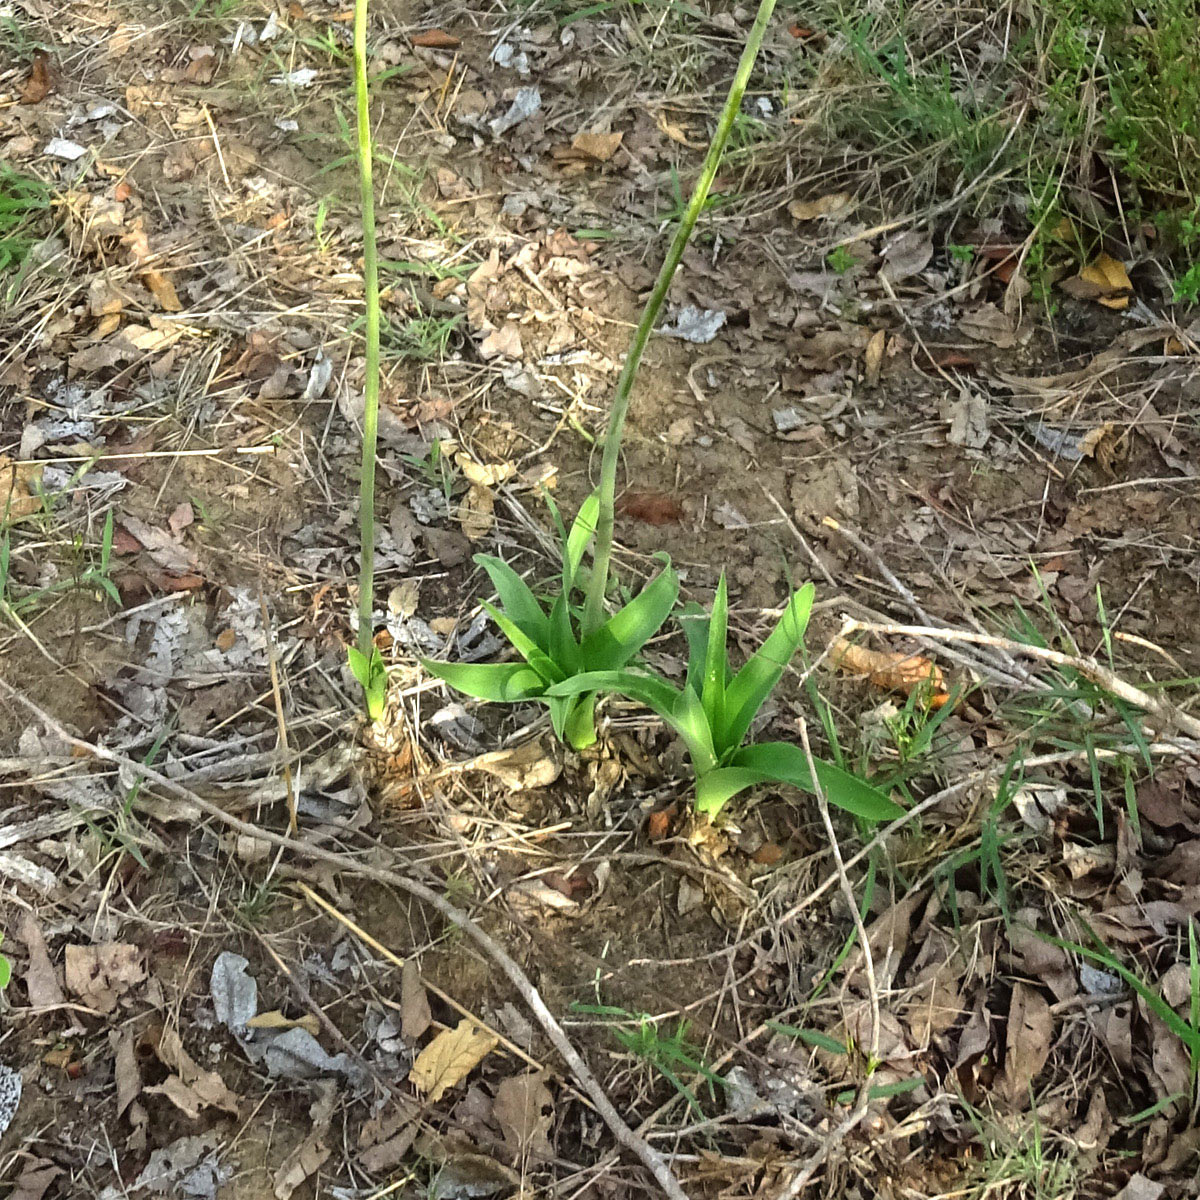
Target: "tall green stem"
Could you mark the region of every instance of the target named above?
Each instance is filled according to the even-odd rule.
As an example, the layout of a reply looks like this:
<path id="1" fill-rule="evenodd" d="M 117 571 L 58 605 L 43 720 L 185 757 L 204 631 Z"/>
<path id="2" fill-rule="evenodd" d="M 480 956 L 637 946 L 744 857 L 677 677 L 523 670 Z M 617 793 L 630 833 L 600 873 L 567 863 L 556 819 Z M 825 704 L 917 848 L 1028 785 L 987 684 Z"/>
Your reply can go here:
<path id="1" fill-rule="evenodd" d="M 380 313 L 372 163 L 373 155 L 370 122 L 367 64 L 367 18 L 368 0 L 355 0 L 354 43 L 354 65 L 363 234 L 363 269 L 366 311 L 366 363 L 360 484 L 360 550 L 358 647 L 369 659 L 373 646 L 373 613 L 375 514 L 374 509 L 380 375 Z"/>
<path id="2" fill-rule="evenodd" d="M 636 374 L 674 275 L 706 201 L 730 133 L 740 109 L 741 102 L 776 0 L 760 0 L 757 16 L 750 31 L 703 166 L 638 325 L 616 387 L 603 450 L 599 488 L 600 501 L 593 566 L 585 604 L 583 630 L 585 635 L 597 629 L 604 621 L 604 604 L 611 558 L 615 515 L 615 492 L 622 434 Z"/>

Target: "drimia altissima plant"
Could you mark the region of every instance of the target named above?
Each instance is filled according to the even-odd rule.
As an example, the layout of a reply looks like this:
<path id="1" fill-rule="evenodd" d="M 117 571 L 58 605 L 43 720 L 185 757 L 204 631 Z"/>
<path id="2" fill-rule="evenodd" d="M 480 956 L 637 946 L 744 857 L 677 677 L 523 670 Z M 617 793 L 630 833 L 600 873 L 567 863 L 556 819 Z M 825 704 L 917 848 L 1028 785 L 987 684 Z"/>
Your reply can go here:
<path id="1" fill-rule="evenodd" d="M 620 610 L 610 615 L 607 604 L 614 531 L 616 482 L 624 425 L 638 368 L 667 296 L 668 289 L 705 204 L 776 1 L 762 0 L 696 184 L 636 329 L 615 393 L 604 443 L 599 487 L 582 505 L 569 530 L 550 501 L 562 549 L 562 571 L 554 589 L 540 599 L 510 565 L 490 555 L 475 556 L 495 589 L 499 603 L 483 605 L 519 656 L 519 661 L 477 665 L 425 660 L 424 667 L 462 693 L 493 703 L 540 702 L 547 707 L 556 736 L 577 750 L 596 742 L 595 706 L 598 696 L 617 693 L 648 707 L 683 740 L 695 772 L 697 809 L 714 816 L 733 795 L 761 782 L 821 791 L 831 802 L 869 822 L 895 818 L 903 811 L 879 790 L 833 764 L 813 760 L 800 746 L 784 742 L 746 743 L 753 721 L 802 644 L 814 596 L 811 583 L 793 592 L 776 627 L 749 661 L 735 673 L 727 657 L 727 592 L 723 575 L 709 614 L 690 604 L 676 613 L 690 646 L 686 681 L 680 688 L 636 661 L 676 608 L 680 583 L 664 554 L 660 572 Z M 369 717 L 383 713 L 387 672 L 372 637 L 375 448 L 379 389 L 379 319 L 365 34 L 367 0 L 356 0 L 355 71 L 363 214 L 367 357 L 361 486 L 361 554 L 358 647 L 349 651 L 350 667 L 363 688 Z"/>

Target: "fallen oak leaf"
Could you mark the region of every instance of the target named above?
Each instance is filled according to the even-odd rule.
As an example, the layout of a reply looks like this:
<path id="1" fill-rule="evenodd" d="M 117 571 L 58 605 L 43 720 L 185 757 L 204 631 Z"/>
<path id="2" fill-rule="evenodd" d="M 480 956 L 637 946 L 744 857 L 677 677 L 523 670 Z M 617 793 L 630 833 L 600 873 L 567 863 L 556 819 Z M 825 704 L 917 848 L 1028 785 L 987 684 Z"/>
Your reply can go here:
<path id="1" fill-rule="evenodd" d="M 441 1031 L 418 1055 L 409 1073 L 409 1080 L 418 1091 L 426 1094 L 430 1103 L 435 1103 L 450 1089 L 456 1086 L 499 1044 L 499 1039 L 472 1020 L 464 1018 L 455 1028 Z"/>
<path id="2" fill-rule="evenodd" d="M 942 707 L 949 699 L 941 669 L 929 659 L 923 656 L 890 651 L 878 651 L 857 645 L 841 637 L 836 637 L 831 646 L 830 661 L 836 667 L 848 673 L 864 676 L 872 683 L 881 689 L 909 694 L 921 687 L 929 687 L 930 694 L 929 703 L 931 707 Z"/>

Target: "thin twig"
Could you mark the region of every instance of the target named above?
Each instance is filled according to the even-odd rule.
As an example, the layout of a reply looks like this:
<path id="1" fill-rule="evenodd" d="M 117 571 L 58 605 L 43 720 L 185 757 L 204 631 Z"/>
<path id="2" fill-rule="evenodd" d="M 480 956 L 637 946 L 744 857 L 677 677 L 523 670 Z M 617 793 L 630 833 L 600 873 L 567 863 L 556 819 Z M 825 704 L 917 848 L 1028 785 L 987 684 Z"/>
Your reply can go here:
<path id="1" fill-rule="evenodd" d="M 240 834 L 258 839 L 362 877 L 399 888 L 433 908 L 475 942 L 503 971 L 538 1021 L 616 1139 L 648 1168 L 665 1194 L 673 1200 L 689 1200 L 664 1157 L 631 1129 L 614 1107 L 607 1094 L 574 1047 L 565 1032 L 519 964 L 468 915 L 427 886 L 397 872 L 359 862 L 348 856 L 299 842 L 241 820 L 158 771 L 106 747 L 74 736 L 64 725 L 0 677 L 0 688 L 66 742 L 103 761 L 130 769 Z"/>
<path id="2" fill-rule="evenodd" d="M 277 656 L 264 595 L 260 585 L 259 598 L 268 659 L 269 673 L 277 721 L 279 749 L 283 753 L 282 769 L 288 809 L 289 832 L 294 835 L 298 832 L 297 802 L 290 762 L 286 720 L 284 713 L 277 662 Z"/>
<path id="3" fill-rule="evenodd" d="M 854 891 L 849 879 L 831 818 L 827 799 L 817 771 L 811 748 L 806 720 L 800 716 L 798 723 L 800 738 L 813 786 L 814 795 L 828 836 L 841 890 L 848 904 L 862 948 L 872 1022 L 868 1061 L 872 1065 L 878 1057 L 881 1025 L 879 998 L 872 951 L 867 932 Z"/>

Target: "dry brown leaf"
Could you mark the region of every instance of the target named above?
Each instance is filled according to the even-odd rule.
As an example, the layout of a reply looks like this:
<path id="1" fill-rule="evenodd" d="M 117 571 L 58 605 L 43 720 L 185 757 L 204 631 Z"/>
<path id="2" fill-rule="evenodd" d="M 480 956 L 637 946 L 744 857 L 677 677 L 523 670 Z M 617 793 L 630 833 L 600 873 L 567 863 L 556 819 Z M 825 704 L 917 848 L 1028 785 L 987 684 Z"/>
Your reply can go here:
<path id="1" fill-rule="evenodd" d="M 410 1071 L 409 1080 L 418 1091 L 426 1094 L 430 1103 L 435 1103 L 450 1089 L 462 1081 L 498 1044 L 498 1038 L 471 1020 L 464 1018 L 455 1028 L 442 1031 L 418 1055 Z"/>
<path id="2" fill-rule="evenodd" d="M 132 1032 L 126 1028 L 110 1034 L 110 1041 L 114 1054 L 114 1078 L 116 1086 L 117 1100 L 116 1117 L 122 1116 L 143 1089 Z"/>
<path id="3" fill-rule="evenodd" d="M 497 1087 L 492 1114 L 511 1150 L 516 1154 L 544 1158 L 550 1157 L 552 1150 L 547 1135 L 553 1116 L 553 1098 L 545 1085 L 543 1072 L 530 1071 L 505 1080 Z"/>
<path id="4" fill-rule="evenodd" d="M 1007 315 L 994 304 L 985 302 L 973 310 L 965 313 L 959 318 L 958 327 L 962 333 L 976 341 L 987 342 L 1000 348 L 1011 348 L 1017 344 L 1020 339 L 1020 332 Z"/>
<path id="5" fill-rule="evenodd" d="M 28 962 L 23 978 L 26 988 L 30 1006 L 34 1008 L 48 1008 L 63 1004 L 65 998 L 50 958 L 44 937 L 35 917 L 29 912 L 23 912 L 17 928 L 17 937 L 26 947 Z"/>
<path id="6" fill-rule="evenodd" d="M 621 515 L 652 525 L 665 525 L 679 522 L 685 513 L 678 499 L 664 493 L 656 492 L 628 492 L 617 499 L 616 511 Z"/>
<path id="7" fill-rule="evenodd" d="M 480 484 L 472 484 L 460 503 L 458 517 L 463 533 L 472 541 L 479 541 L 491 531 L 494 520 L 495 495 L 489 488 Z"/>
<path id="8" fill-rule="evenodd" d="M 412 45 L 423 48 L 442 49 L 455 49 L 461 45 L 461 39 L 452 34 L 437 28 L 417 32 L 411 39 Z"/>
<path id="9" fill-rule="evenodd" d="M 1133 286 L 1123 263 L 1102 252 L 1093 262 L 1082 268 L 1076 276 L 1062 281 L 1060 287 L 1070 295 L 1080 299 L 1094 299 L 1104 306 L 1114 309 L 1123 309 L 1127 307 Z"/>
<path id="10" fill-rule="evenodd" d="M 796 200 L 789 203 L 787 212 L 797 221 L 808 221 L 822 219 L 834 219 L 847 216 L 854 207 L 854 198 L 851 193 L 842 191 L 825 195 L 813 200 Z"/>
<path id="11" fill-rule="evenodd" d="M 623 131 L 604 133 L 582 132 L 574 137 L 569 147 L 556 147 L 552 152 L 556 160 L 563 162 L 605 163 L 609 161 L 620 147 L 623 139 Z"/>
<path id="12" fill-rule="evenodd" d="M 161 1086 L 145 1089 L 148 1094 L 162 1094 L 189 1117 L 196 1119 L 205 1107 L 214 1107 L 237 1117 L 240 1097 L 228 1088 L 218 1073 L 201 1068 L 184 1048 L 178 1033 L 174 1028 L 167 1028 L 162 1031 L 155 1049 L 160 1061 L 173 1072 Z"/>
<path id="13" fill-rule="evenodd" d="M 523 358 L 523 348 L 518 326 L 512 322 L 506 322 L 500 327 L 489 332 L 479 344 L 479 354 L 486 361 L 499 357 L 503 357 L 518 361 Z"/>
<path id="14" fill-rule="evenodd" d="M 40 509 L 42 503 L 32 488 L 40 481 L 42 469 L 40 465 L 19 464 L 6 455 L 0 454 L 0 527 L 10 521 L 28 516 Z"/>
<path id="15" fill-rule="evenodd" d="M 31 72 L 22 89 L 19 103 L 27 105 L 39 104 L 54 89 L 54 81 L 49 53 L 42 48 L 35 51 Z"/>
<path id="16" fill-rule="evenodd" d="M 428 997 L 422 982 L 419 969 L 415 961 L 409 957 L 404 963 L 401 976 L 401 1033 L 407 1039 L 418 1040 L 428 1029 L 433 1021 Z"/>
<path id="17" fill-rule="evenodd" d="M 929 659 L 922 656 L 890 651 L 878 651 L 854 644 L 839 636 L 834 639 L 829 658 L 833 665 L 849 673 L 865 676 L 875 685 L 885 690 L 901 692 L 907 696 L 920 686 L 928 686 L 932 694 L 929 702 L 932 707 L 940 707 L 949 699 L 941 669 Z"/>
<path id="18" fill-rule="evenodd" d="M 886 343 L 886 330 L 880 329 L 872 335 L 867 345 L 865 353 L 865 382 L 868 387 L 875 387 L 879 381 Z"/>
<path id="19" fill-rule="evenodd" d="M 109 943 L 97 946 L 68 945 L 65 950 L 65 966 L 64 970 L 66 990 L 77 997 L 85 1004 L 102 1013 L 111 1013 L 116 1009 L 119 997 L 146 978 L 141 949 L 131 944 Z"/>
<path id="20" fill-rule="evenodd" d="M 183 311 L 183 306 L 171 281 L 160 271 L 152 269 L 143 273 L 141 277 L 142 283 L 153 296 L 164 311 L 173 312 Z"/>
<path id="21" fill-rule="evenodd" d="M 1048 1002 L 1040 992 L 1018 981 L 1014 986 L 1008 1016 L 1004 1073 L 1001 1089 L 1012 1107 L 1023 1109 L 1030 1105 L 1032 1083 L 1047 1061 L 1052 1044 L 1053 1019 Z"/>
<path id="22" fill-rule="evenodd" d="M 56 1177 L 62 1173 L 61 1169 L 48 1160 L 37 1158 L 28 1158 L 25 1163 L 20 1174 L 16 1179 L 9 1200 L 41 1200 Z"/>
<path id="23" fill-rule="evenodd" d="M 304 1029 L 315 1037 L 321 1032 L 320 1022 L 314 1014 L 306 1013 L 298 1018 L 286 1018 L 279 1009 L 256 1014 L 245 1023 L 248 1029 L 269 1029 L 281 1031 L 297 1027 Z"/>
<path id="24" fill-rule="evenodd" d="M 656 123 L 659 129 L 670 139 L 680 144 L 694 149 L 702 148 L 702 144 L 693 142 L 690 138 L 686 127 L 671 121 L 661 109 L 656 116 Z"/>

